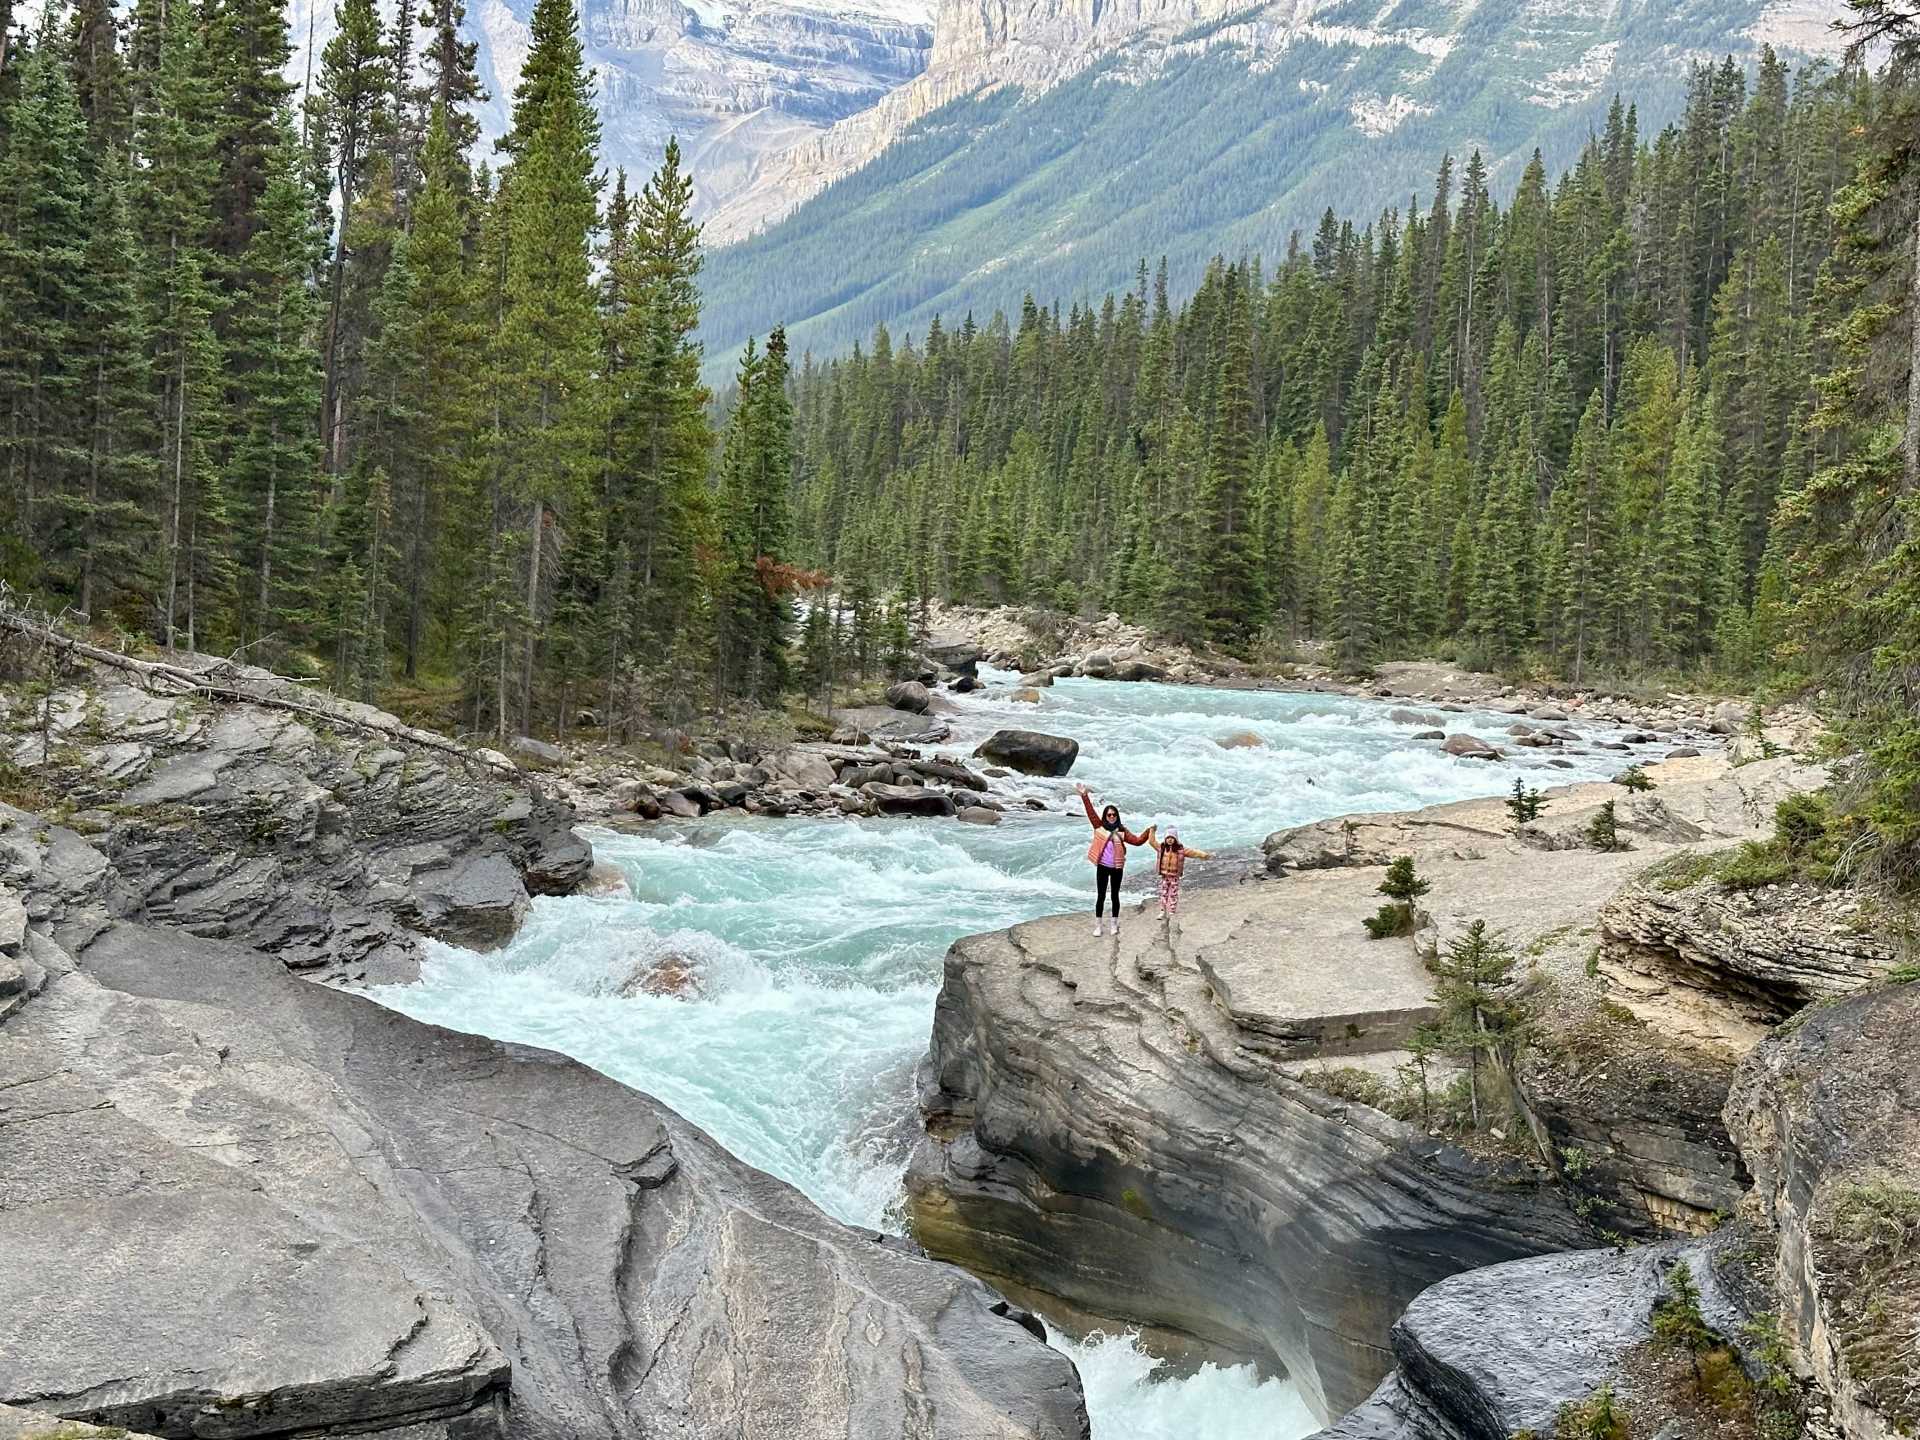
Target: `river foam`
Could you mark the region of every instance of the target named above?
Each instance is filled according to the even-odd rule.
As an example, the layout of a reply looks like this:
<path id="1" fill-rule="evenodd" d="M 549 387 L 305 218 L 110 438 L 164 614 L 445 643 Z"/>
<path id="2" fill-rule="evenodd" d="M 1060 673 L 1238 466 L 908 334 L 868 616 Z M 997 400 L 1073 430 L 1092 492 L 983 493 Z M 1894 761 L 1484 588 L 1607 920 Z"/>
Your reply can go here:
<path id="1" fill-rule="evenodd" d="M 900 1181 L 917 1124 L 912 1073 L 925 1048 L 944 950 L 955 938 L 1090 904 L 1082 818 L 1069 781 L 1012 779 L 1015 794 L 1045 801 L 1047 812 L 1010 812 L 1000 826 L 977 827 L 946 820 L 724 819 L 591 835 L 598 858 L 619 865 L 632 886 L 632 898 L 539 898 L 514 942 L 487 955 L 434 945 L 417 984 L 375 990 L 381 1001 L 431 1023 L 559 1050 L 664 1101 L 747 1161 L 791 1183 L 845 1222 L 897 1230 Z M 1409 736 L 1419 725 L 1391 720 L 1389 704 L 1336 697 L 1068 680 L 1047 689 L 1040 707 L 1008 701 L 990 671 L 988 692 L 961 702 L 951 751 L 961 754 L 999 725 L 1074 735 L 1083 747 L 1074 772 L 1135 826 L 1178 824 L 1187 842 L 1211 850 L 1249 848 L 1274 829 L 1340 813 L 1408 808 L 1503 792 L 1518 772 L 1537 785 L 1609 776 L 1626 762 L 1603 751 L 1574 756 L 1574 769 L 1551 768 L 1541 751 L 1523 751 L 1497 762 L 1459 760 Z M 1315 1427 L 1292 1388 L 1239 1367 L 1155 1381 L 1153 1361 L 1123 1336 L 1055 1340 L 1081 1365 L 1097 1440 L 1296 1439 Z M 1445 728 L 1502 739 L 1511 715 L 1447 714 Z"/>

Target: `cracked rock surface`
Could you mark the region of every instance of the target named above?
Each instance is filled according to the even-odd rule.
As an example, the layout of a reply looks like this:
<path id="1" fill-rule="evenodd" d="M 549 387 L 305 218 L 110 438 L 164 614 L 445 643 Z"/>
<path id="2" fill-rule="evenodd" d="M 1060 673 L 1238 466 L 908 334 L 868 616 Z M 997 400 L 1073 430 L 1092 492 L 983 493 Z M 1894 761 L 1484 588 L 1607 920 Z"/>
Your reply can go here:
<path id="1" fill-rule="evenodd" d="M 415 972 L 421 934 L 480 949 L 502 944 L 516 932 L 532 894 L 570 894 L 591 868 L 591 849 L 572 829 L 571 807 L 541 794 L 508 760 L 488 751 L 455 754 L 284 709 L 153 693 L 115 677 L 58 690 L 51 701 L 49 757 L 41 757 L 42 701 L 0 702 L 0 756 L 22 766 L 62 821 L 99 842 L 139 918 L 214 938 L 239 939 L 328 978 L 406 979 Z M 329 701 L 339 715 L 396 727 L 399 722 L 369 707 Z M 254 682 L 298 705 L 305 692 L 270 678 Z"/>

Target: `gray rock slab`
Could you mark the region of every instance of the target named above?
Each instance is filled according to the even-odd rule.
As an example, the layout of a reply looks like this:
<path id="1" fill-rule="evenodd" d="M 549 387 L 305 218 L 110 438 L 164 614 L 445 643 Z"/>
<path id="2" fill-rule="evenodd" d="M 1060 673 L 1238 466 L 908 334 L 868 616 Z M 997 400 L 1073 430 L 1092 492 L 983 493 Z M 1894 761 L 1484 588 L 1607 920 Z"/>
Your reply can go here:
<path id="1" fill-rule="evenodd" d="M 0 1030 L 0 1313 L 23 1320 L 0 1328 L 0 1398 L 89 1419 L 211 1437 L 279 1436 L 345 1429 L 408 1440 L 729 1435 L 835 1436 L 915 1434 L 1019 1440 L 1085 1440 L 1086 1420 L 1070 1362 L 1041 1344 L 994 1293 L 964 1273 L 825 1218 L 793 1189 L 742 1164 L 659 1104 L 559 1055 L 428 1027 L 361 997 L 302 981 L 259 952 L 133 924 L 111 925 Z"/>

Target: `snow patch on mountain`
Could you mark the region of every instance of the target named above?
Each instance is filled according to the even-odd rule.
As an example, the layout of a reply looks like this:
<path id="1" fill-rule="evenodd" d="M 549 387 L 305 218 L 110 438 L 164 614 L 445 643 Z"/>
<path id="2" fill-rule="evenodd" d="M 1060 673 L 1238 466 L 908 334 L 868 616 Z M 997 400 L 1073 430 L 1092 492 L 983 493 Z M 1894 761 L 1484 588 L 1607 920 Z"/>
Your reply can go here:
<path id="1" fill-rule="evenodd" d="M 1612 72 L 1620 44 L 1617 40 L 1590 47 L 1574 64 L 1551 71 L 1534 83 L 1533 93 L 1527 96 L 1529 103 L 1549 109 L 1558 109 L 1587 99 L 1598 93 Z"/>
<path id="2" fill-rule="evenodd" d="M 1435 114 L 1434 106 L 1422 105 L 1405 95 L 1395 94 L 1389 97 L 1367 96 L 1355 100 L 1348 105 L 1354 128 L 1370 138 L 1378 138 L 1390 134 L 1411 117 Z"/>

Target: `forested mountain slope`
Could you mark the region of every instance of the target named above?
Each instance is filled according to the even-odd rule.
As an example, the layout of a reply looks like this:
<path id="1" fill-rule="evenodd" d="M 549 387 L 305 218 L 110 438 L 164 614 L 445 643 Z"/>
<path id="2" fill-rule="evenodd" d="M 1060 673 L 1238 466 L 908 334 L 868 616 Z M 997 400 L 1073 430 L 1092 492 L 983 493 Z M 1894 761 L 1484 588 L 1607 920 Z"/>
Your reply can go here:
<path id="1" fill-rule="evenodd" d="M 840 353 L 879 324 L 921 335 L 930 319 L 1017 309 L 1024 294 L 1070 301 L 1127 287 L 1139 258 L 1167 257 L 1175 291 L 1190 290 L 1211 255 L 1284 254 L 1290 232 L 1311 229 L 1329 205 L 1344 217 L 1372 216 L 1426 188 L 1440 155 L 1481 152 L 1494 196 L 1510 195 L 1536 147 L 1553 174 L 1571 162 L 1618 92 L 1634 100 L 1644 134 L 1679 114 L 1690 63 L 1727 54 L 1746 66 L 1770 34 L 1789 58 L 1836 46 L 1823 27 L 1838 6 L 1776 10 L 1745 0 L 1685 0 L 1672 4 L 1491 0 L 1459 7 L 1435 0 L 1351 1 L 1311 10 L 1283 3 L 1250 6 L 1177 34 L 1143 31 L 1061 84 L 976 89 L 920 120 L 873 159 L 758 236 L 709 255 L 704 339 L 717 364 L 771 314 L 785 320 L 796 352 Z M 951 16 L 943 9 L 927 85 L 939 75 Z M 1012 57 L 1019 47 L 1003 35 L 998 51 Z M 1015 58 L 996 62 L 1018 76 Z"/>

